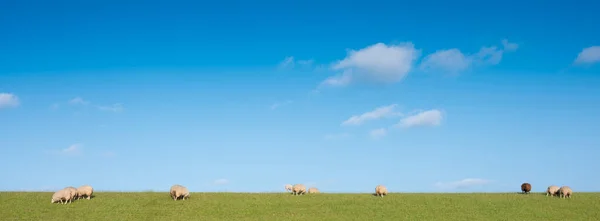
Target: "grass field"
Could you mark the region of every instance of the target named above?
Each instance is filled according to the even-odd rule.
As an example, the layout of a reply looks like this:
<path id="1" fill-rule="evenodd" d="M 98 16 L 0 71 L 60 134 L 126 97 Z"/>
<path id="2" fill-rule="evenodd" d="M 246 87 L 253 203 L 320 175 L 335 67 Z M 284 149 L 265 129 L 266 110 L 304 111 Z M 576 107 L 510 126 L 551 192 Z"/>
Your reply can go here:
<path id="1" fill-rule="evenodd" d="M 113 221 L 120 220 L 258 220 L 262 221 L 273 220 L 408 220 L 541 220 L 600 220 L 600 193 L 575 193 L 571 199 L 561 199 L 557 197 L 547 197 L 541 193 L 532 193 L 528 195 L 513 193 L 440 194 L 416 193 L 412 194 L 394 193 L 382 198 L 376 197 L 369 194 L 320 194 L 297 196 L 281 193 L 191 193 L 191 199 L 183 201 L 173 201 L 167 193 L 128 193 L 96 192 L 91 200 L 81 199 L 69 204 L 50 204 L 52 192 L 0 192 L 0 220 L 109 220 Z"/>

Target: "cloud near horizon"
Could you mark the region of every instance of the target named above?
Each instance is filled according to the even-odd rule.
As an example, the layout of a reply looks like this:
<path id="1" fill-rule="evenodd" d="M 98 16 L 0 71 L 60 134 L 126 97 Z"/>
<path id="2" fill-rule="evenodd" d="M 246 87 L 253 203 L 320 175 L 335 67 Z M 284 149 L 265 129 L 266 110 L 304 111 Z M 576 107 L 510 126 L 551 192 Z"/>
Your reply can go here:
<path id="1" fill-rule="evenodd" d="M 600 62 L 600 46 L 590 46 L 592 47 L 585 48 L 580 52 L 574 62 L 576 64 L 591 64 Z"/>
<path id="2" fill-rule="evenodd" d="M 225 185 L 229 184 L 229 180 L 228 179 L 220 178 L 222 179 L 218 179 L 214 181 L 213 182 L 214 185 Z"/>
<path id="3" fill-rule="evenodd" d="M 450 189 L 448 190 L 455 189 L 463 189 L 476 186 L 480 186 L 488 184 L 492 182 L 489 180 L 478 178 L 467 178 L 462 180 L 449 182 L 438 182 L 433 185 L 435 186 L 442 189 Z"/>
<path id="4" fill-rule="evenodd" d="M 8 108 L 12 108 L 17 107 L 20 105 L 20 101 L 18 97 L 14 94 L 10 93 L 0 93 L 0 109 Z"/>

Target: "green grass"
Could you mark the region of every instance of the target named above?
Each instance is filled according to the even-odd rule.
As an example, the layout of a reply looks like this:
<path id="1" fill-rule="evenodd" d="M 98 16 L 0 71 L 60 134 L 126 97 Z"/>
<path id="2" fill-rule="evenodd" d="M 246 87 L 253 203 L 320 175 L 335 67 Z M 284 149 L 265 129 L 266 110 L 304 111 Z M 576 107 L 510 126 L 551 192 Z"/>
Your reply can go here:
<path id="1" fill-rule="evenodd" d="M 557 197 L 547 197 L 541 193 L 532 193 L 528 195 L 513 193 L 486 193 L 464 194 L 393 193 L 383 198 L 375 197 L 369 194 L 321 194 L 297 196 L 284 193 L 193 193 L 188 201 L 172 201 L 167 193 L 126 193 L 96 192 L 91 200 L 82 199 L 66 205 L 50 203 L 52 192 L 0 192 L 0 220 L 108 220 L 112 221 L 123 220 L 256 220 L 264 221 L 275 220 L 345 220 L 434 220 L 438 221 L 445 220 L 562 220 L 600 220 L 600 193 L 575 193 L 571 199 L 561 199 Z"/>

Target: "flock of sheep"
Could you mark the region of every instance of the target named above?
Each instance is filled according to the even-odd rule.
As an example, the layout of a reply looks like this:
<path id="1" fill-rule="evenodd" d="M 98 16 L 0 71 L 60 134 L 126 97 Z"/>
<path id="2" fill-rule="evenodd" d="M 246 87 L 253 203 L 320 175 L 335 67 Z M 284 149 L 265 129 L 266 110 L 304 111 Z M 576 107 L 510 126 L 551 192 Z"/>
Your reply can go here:
<path id="1" fill-rule="evenodd" d="M 287 184 L 285 185 L 285 190 L 290 192 L 294 195 L 301 195 L 306 193 L 312 194 L 313 193 L 319 193 L 318 189 L 314 187 L 309 188 L 307 193 L 306 186 L 302 184 L 294 184 L 296 185 Z M 378 196 L 382 197 L 388 193 L 388 192 L 386 187 L 382 185 L 378 185 L 375 189 L 375 195 Z"/>
<path id="2" fill-rule="evenodd" d="M 561 198 L 571 198 L 573 192 L 571 188 L 568 186 L 564 186 L 560 187 L 553 185 L 552 185 L 547 188 L 546 192 L 546 196 L 558 196 Z M 527 183 L 523 183 L 521 186 L 521 191 L 526 194 L 530 192 L 532 188 L 531 189 L 531 184 Z"/>
<path id="3" fill-rule="evenodd" d="M 75 188 L 71 186 L 65 188 L 58 191 L 53 194 L 51 203 L 59 202 L 62 204 L 70 203 L 75 199 L 79 199 L 84 197 L 85 196 L 88 200 L 92 198 L 91 197 L 93 193 L 93 189 L 91 186 L 87 185 L 83 185 L 78 188 Z"/>
<path id="4" fill-rule="evenodd" d="M 63 204 L 71 203 L 73 199 L 79 199 L 85 196 L 89 201 L 93 192 L 93 188 L 88 185 L 83 185 L 82 187 L 76 188 L 69 186 L 54 193 L 52 197 L 52 203 L 59 202 Z M 562 198 L 571 198 L 572 194 L 572 189 L 568 186 L 564 186 L 560 187 L 554 185 L 547 187 L 546 196 L 559 196 Z M 286 192 L 290 192 L 294 195 L 302 195 L 306 193 L 312 194 L 315 193 L 319 193 L 318 189 L 314 187 L 310 187 L 307 192 L 305 184 L 294 184 L 296 185 L 286 184 L 285 187 Z M 179 199 L 185 200 L 185 199 L 190 197 L 190 192 L 186 187 L 176 184 L 171 187 L 169 193 L 171 197 L 175 201 Z M 375 196 L 378 196 L 382 197 L 388 193 L 388 191 L 386 187 L 382 185 L 377 185 L 375 189 Z M 527 183 L 522 183 L 521 188 L 522 192 L 526 194 L 531 191 L 531 184 Z"/>

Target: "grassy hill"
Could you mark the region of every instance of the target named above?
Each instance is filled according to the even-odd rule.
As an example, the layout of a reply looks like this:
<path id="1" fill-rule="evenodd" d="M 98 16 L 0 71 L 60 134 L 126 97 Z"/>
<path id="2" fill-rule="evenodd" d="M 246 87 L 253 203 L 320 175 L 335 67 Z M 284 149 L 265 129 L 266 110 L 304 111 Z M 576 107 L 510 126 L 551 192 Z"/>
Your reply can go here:
<path id="1" fill-rule="evenodd" d="M 434 220 L 438 221 L 465 220 L 570 220 L 600 220 L 600 193 L 575 193 L 571 199 L 561 199 L 557 197 L 547 197 L 541 193 L 532 193 L 528 195 L 513 193 L 440 194 L 418 193 L 393 193 L 383 198 L 375 197 L 369 194 L 322 194 L 295 196 L 284 193 L 191 193 L 191 199 L 183 201 L 172 201 L 167 193 L 146 192 L 130 193 L 96 192 L 91 200 L 82 199 L 66 205 L 50 203 L 52 192 L 0 192 L 0 220 L 108 220 L 112 221 L 123 220 L 275 220 L 307 220 L 311 221 L 324 220 Z"/>

